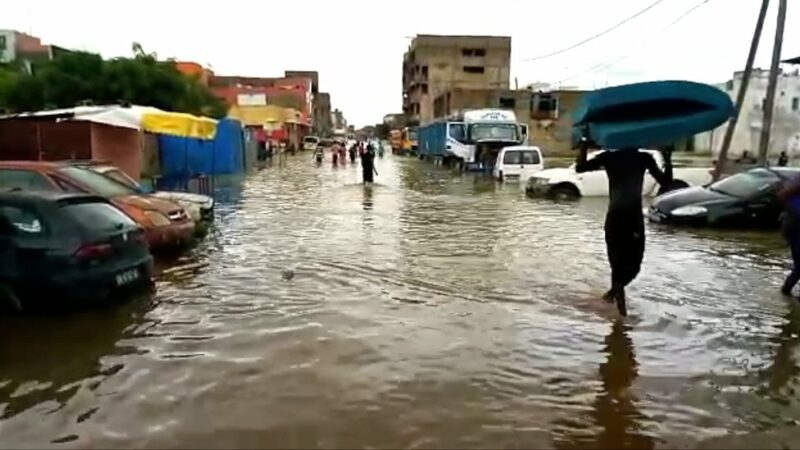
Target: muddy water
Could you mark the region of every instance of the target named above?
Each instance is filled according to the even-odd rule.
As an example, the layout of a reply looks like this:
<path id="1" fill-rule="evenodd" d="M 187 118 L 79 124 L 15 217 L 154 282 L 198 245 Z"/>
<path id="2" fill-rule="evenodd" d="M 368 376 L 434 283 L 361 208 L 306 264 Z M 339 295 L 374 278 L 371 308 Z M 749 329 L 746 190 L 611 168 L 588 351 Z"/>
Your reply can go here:
<path id="1" fill-rule="evenodd" d="M 386 158 L 377 162 L 378 184 L 369 190 L 358 184 L 360 168 L 315 168 L 303 154 L 290 160 L 284 169 L 272 168 L 251 176 L 219 202 L 218 227 L 205 243 L 180 260 L 163 263 L 156 296 L 112 309 L 67 318 L 0 319 L 0 446 L 123 447 L 558 447 L 659 447 L 677 436 L 693 441 L 716 435 L 785 426 L 800 417 L 796 393 L 800 311 L 775 294 L 786 266 L 786 254 L 777 238 L 768 235 L 673 231 L 650 227 L 644 271 L 630 290 L 630 319 L 617 322 L 615 311 L 598 300 L 608 281 L 601 230 L 604 200 L 562 204 L 526 199 L 517 188 L 437 171 L 414 160 Z"/>

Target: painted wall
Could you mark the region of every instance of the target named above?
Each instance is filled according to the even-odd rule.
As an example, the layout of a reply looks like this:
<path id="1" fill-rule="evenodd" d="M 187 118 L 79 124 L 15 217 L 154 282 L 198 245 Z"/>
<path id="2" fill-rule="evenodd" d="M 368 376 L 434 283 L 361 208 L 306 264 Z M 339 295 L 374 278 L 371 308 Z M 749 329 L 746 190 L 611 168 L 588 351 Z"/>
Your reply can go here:
<path id="1" fill-rule="evenodd" d="M 784 72 L 779 76 L 775 102 L 775 107 L 768 153 L 771 157 L 777 157 L 781 151 L 789 151 L 792 158 L 800 158 L 800 72 L 796 69 Z M 755 69 L 753 73 L 729 151 L 731 156 L 740 156 L 746 149 L 753 155 L 757 154 L 763 122 L 763 104 L 766 94 L 768 79 L 768 70 Z M 714 155 L 719 154 L 727 127 L 726 124 L 710 132 L 700 134 L 695 137 L 695 147 L 699 150 L 711 150 Z M 742 72 L 737 72 L 729 82 L 717 85 L 735 100 L 742 82 Z"/>

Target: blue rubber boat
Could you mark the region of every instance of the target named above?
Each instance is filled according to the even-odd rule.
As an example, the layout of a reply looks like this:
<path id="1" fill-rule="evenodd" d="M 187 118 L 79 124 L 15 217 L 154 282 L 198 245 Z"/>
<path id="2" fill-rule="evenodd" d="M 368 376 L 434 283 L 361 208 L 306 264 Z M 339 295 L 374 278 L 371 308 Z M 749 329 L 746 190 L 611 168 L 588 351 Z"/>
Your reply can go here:
<path id="1" fill-rule="evenodd" d="M 631 84 L 601 89 L 585 94 L 573 116 L 574 129 L 573 138 L 579 140 L 582 126 L 588 125 L 590 138 L 601 147 L 609 150 L 633 147 L 638 148 L 652 148 L 671 144 L 699 133 L 713 129 L 726 122 L 734 113 L 734 105 L 726 93 L 713 86 L 689 81 L 660 81 Z"/>

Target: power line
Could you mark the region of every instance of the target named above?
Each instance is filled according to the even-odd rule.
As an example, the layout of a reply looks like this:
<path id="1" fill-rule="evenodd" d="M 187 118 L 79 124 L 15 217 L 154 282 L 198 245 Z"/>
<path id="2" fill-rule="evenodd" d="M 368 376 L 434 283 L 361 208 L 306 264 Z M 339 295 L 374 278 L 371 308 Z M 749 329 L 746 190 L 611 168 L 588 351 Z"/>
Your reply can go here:
<path id="1" fill-rule="evenodd" d="M 640 16 L 664 1 L 665 0 L 657 0 L 642 10 L 611 27 L 601 32 L 591 36 L 581 41 L 570 46 L 554 52 L 530 58 L 524 59 L 521 61 L 534 61 L 547 58 L 561 54 L 576 48 L 613 31 L 628 22 Z"/>
<path id="2" fill-rule="evenodd" d="M 554 84 L 560 84 L 566 81 L 569 81 L 580 76 L 598 73 L 602 72 L 606 70 L 632 55 L 634 52 L 630 52 L 622 56 L 607 60 L 598 64 L 591 66 L 587 70 L 560 80 Z M 645 44 L 649 44 L 664 33 L 666 31 L 680 22 L 696 10 L 712 0 L 703 0 L 683 13 L 670 23 L 663 28 L 659 33 L 652 35 L 650 39 L 645 42 Z"/>

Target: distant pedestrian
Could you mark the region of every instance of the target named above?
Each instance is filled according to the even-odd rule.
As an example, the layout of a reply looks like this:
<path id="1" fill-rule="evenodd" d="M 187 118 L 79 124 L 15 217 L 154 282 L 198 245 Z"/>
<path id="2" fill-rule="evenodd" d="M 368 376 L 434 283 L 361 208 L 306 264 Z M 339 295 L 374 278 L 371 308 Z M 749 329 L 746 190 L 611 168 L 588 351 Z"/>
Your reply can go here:
<path id="1" fill-rule="evenodd" d="M 374 165 L 374 154 L 368 150 L 361 155 L 361 160 L 363 179 L 364 184 L 370 183 L 374 183 L 374 175 L 378 175 L 377 171 Z"/>
<path id="2" fill-rule="evenodd" d="M 786 167 L 788 164 L 789 160 L 788 155 L 786 151 L 782 151 L 780 154 L 777 165 L 781 167 Z"/>
<path id="3" fill-rule="evenodd" d="M 340 147 L 338 142 L 335 142 L 331 148 L 332 162 L 332 166 L 337 167 L 338 165 L 339 158 L 340 152 Z"/>
<path id="4" fill-rule="evenodd" d="M 356 145 L 352 145 L 348 150 L 349 155 L 351 164 L 355 164 L 356 157 L 357 151 Z"/>

